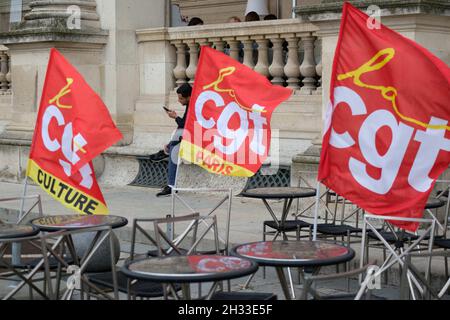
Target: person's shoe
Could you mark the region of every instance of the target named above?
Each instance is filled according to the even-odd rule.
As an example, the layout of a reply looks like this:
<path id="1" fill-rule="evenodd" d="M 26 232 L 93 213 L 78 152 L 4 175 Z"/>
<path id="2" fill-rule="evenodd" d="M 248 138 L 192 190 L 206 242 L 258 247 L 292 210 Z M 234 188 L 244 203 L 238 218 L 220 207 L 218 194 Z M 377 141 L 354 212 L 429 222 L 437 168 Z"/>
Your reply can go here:
<path id="1" fill-rule="evenodd" d="M 163 150 L 161 150 L 156 153 L 149 156 L 149 159 L 155 162 L 161 161 L 169 157 L 169 155 L 164 152 L 166 151 Z"/>
<path id="2" fill-rule="evenodd" d="M 165 186 L 160 192 L 155 195 L 158 197 L 167 196 L 171 195 L 172 191 L 170 186 Z"/>

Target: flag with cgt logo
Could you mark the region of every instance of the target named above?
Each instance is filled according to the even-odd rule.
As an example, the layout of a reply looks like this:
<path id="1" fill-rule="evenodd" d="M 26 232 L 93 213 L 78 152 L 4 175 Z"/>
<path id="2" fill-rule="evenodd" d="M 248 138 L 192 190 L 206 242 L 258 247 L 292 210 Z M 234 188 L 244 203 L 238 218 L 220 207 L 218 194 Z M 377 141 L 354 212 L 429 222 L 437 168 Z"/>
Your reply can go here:
<path id="1" fill-rule="evenodd" d="M 340 195 L 373 214 L 411 218 L 422 218 L 425 205 L 437 178 L 447 169 L 450 162 L 450 128 L 449 124 L 450 70 L 448 66 L 423 47 L 382 25 L 378 28 L 368 28 L 369 16 L 345 2 L 341 23 L 341 28 L 333 65 L 330 90 L 330 102 L 326 117 L 318 180 Z M 405 230 L 415 231 L 418 227 L 417 223 L 390 221 Z"/>
<path id="2" fill-rule="evenodd" d="M 86 82 L 76 69 L 55 49 L 51 49 L 47 71 L 27 168 L 27 175 L 53 197 L 69 208 L 83 214 L 107 214 L 108 210 L 102 194 L 95 177 L 92 160 L 107 148 L 122 138 L 120 131 L 116 128 L 106 107 L 100 98 Z"/>
<path id="3" fill-rule="evenodd" d="M 272 114 L 276 107 L 291 96 L 293 90 L 279 86 L 272 85 L 268 79 L 228 56 L 207 46 L 202 46 L 192 94 L 180 149 L 180 157 L 203 168 L 212 173 L 231 176 L 251 177 L 257 172 L 268 155 L 270 147 L 271 133 L 270 123 Z"/>

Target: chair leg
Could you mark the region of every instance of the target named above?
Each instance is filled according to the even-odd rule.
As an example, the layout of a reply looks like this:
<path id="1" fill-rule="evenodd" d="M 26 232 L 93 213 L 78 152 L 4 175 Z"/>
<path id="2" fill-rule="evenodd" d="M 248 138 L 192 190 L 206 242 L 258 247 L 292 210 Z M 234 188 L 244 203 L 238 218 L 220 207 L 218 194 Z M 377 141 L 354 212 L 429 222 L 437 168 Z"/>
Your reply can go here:
<path id="1" fill-rule="evenodd" d="M 388 283 L 388 271 L 387 269 L 385 273 L 384 271 L 384 284 L 387 285 Z M 387 249 L 383 248 L 383 259 L 385 262 L 387 257 L 386 254 L 386 250 Z"/>
<path id="2" fill-rule="evenodd" d="M 263 224 L 263 241 L 266 241 L 266 225 Z M 263 271 L 263 279 L 266 279 L 266 270 L 264 266 L 262 267 Z M 246 286 L 248 285 L 246 282 Z"/>
<path id="3" fill-rule="evenodd" d="M 448 263 L 448 257 L 446 256 L 444 260 L 445 266 L 445 275 L 447 279 L 449 278 Z M 445 251 L 447 251 L 446 249 Z"/>

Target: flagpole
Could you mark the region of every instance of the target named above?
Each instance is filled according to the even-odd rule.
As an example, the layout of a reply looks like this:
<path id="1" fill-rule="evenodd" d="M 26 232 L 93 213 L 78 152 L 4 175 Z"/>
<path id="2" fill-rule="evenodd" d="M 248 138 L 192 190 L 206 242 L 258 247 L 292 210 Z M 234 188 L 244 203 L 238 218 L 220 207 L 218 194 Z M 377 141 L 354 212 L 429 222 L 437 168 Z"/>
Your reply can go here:
<path id="1" fill-rule="evenodd" d="M 316 193 L 316 198 L 314 215 L 314 219 L 313 234 L 313 241 L 316 241 L 317 239 L 317 228 L 318 216 L 318 212 L 320 193 L 320 181 L 317 182 Z"/>
<path id="2" fill-rule="evenodd" d="M 25 197 L 27 192 L 28 180 L 28 176 L 26 176 L 24 180 L 24 186 L 22 196 L 19 215 L 19 220 L 23 218 L 22 217 L 24 211 Z"/>
<path id="3" fill-rule="evenodd" d="M 15 265 L 19 265 L 21 262 L 21 243 L 17 242 L 13 242 L 11 250 L 12 250 L 12 264 Z M 24 181 L 24 186 L 22 194 L 20 209 L 18 219 L 17 221 L 20 221 L 22 219 L 23 211 L 24 213 L 25 198 L 27 191 L 28 181 L 28 177 L 26 174 Z"/>

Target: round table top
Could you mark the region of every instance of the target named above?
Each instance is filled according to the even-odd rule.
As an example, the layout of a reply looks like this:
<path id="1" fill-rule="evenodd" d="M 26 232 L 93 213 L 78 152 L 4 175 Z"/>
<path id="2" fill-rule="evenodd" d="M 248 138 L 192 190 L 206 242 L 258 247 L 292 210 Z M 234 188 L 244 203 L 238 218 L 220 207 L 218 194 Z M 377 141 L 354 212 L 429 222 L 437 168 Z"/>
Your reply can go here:
<path id="1" fill-rule="evenodd" d="M 39 233 L 39 229 L 37 227 L 30 225 L 4 224 L 0 223 L 0 239 L 13 239 L 19 238 L 30 237 L 35 235 Z"/>
<path id="2" fill-rule="evenodd" d="M 177 256 L 155 257 L 136 260 L 125 263 L 121 270 L 123 273 L 132 278 L 144 280 L 149 280 L 161 282 L 177 282 L 181 283 L 194 282 L 206 282 L 230 279 L 242 277 L 257 272 L 258 266 L 255 262 L 245 259 L 237 257 L 216 255 L 190 255 L 188 256 Z"/>
<path id="3" fill-rule="evenodd" d="M 232 249 L 232 254 L 245 258 L 250 259 L 261 265 L 270 266 L 288 266 L 296 267 L 311 266 L 316 267 L 336 264 L 345 262 L 351 260 L 355 254 L 354 250 L 348 247 L 331 242 L 325 241 L 261 241 L 259 242 L 250 243 L 240 245 Z"/>
<path id="4" fill-rule="evenodd" d="M 445 205 L 446 203 L 442 199 L 434 198 L 429 198 L 427 201 L 425 208 L 426 209 L 432 209 L 441 207 Z"/>
<path id="5" fill-rule="evenodd" d="M 268 199 L 291 198 L 295 198 L 312 197 L 316 195 L 316 190 L 312 188 L 298 187 L 271 187 L 267 188 L 259 188 L 249 189 L 245 191 L 240 195 L 250 198 Z"/>
<path id="6" fill-rule="evenodd" d="M 29 222 L 33 225 L 44 231 L 54 231 L 66 229 L 76 229 L 100 226 L 110 226 L 113 228 L 118 228 L 124 226 L 128 223 L 127 219 L 123 217 L 111 215 L 57 215 L 53 216 L 47 216 L 34 219 Z"/>

